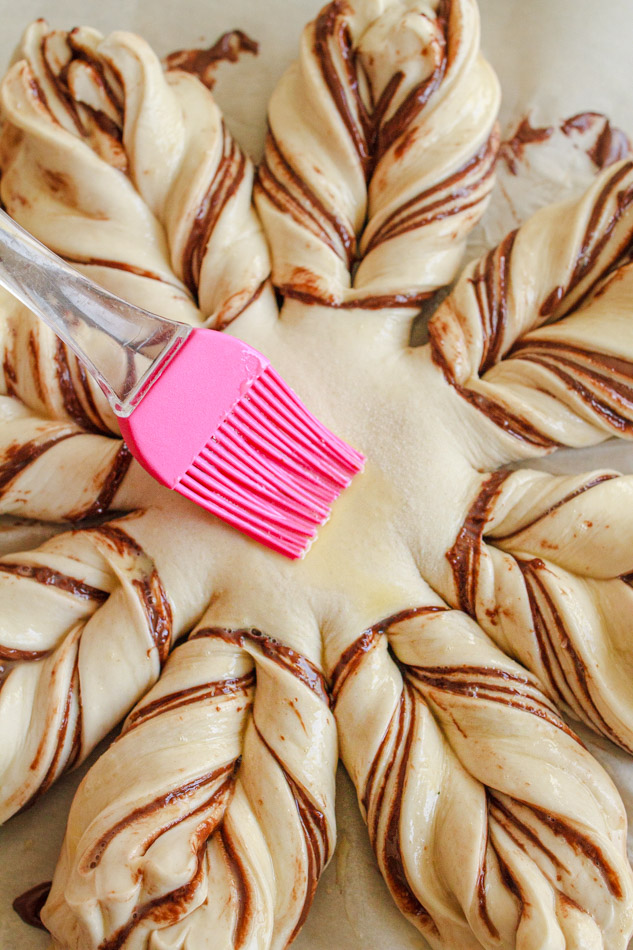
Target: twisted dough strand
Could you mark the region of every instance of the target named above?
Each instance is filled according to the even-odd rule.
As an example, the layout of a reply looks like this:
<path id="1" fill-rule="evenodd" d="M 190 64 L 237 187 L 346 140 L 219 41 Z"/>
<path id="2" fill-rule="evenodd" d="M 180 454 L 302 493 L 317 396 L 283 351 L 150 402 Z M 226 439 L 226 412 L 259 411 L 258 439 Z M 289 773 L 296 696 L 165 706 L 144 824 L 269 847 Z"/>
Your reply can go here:
<path id="1" fill-rule="evenodd" d="M 121 441 L 86 432 L 71 423 L 50 421 L 31 413 L 15 400 L 0 396 L 0 412 L 2 419 L 0 430 L 0 512 L 58 521 L 65 520 L 75 522 L 100 516 L 112 507 L 124 509 L 139 495 L 139 475 L 143 477 L 138 466 L 131 467 L 132 455 Z M 68 479 L 68 471 L 73 471 L 73 480 Z"/>
<path id="2" fill-rule="evenodd" d="M 251 206 L 252 167 L 228 133 L 208 90 L 193 76 L 177 71 L 165 76 L 155 55 L 140 38 L 119 32 L 104 40 L 95 30 L 49 31 L 43 20 L 28 28 L 17 56 L 2 85 L 1 199 L 11 215 L 61 256 L 114 293 L 153 312 L 184 322 L 224 327 L 259 300 L 263 311 L 275 311 L 265 287 L 269 269 L 266 244 Z M 117 423 L 101 392 L 72 354 L 23 308 L 3 294 L 0 311 L 5 392 L 20 399 L 41 416 L 72 421 L 88 432 L 117 433 Z M 83 466 L 93 471 L 97 485 L 105 446 L 94 440 L 82 443 Z M 37 513 L 49 518 L 64 517 L 59 512 Z"/>
<path id="3" fill-rule="evenodd" d="M 333 850 L 335 837 L 333 812 L 336 733 L 323 677 L 313 662 L 290 647 L 253 629 L 234 630 L 203 625 L 171 655 L 161 680 L 129 716 L 122 735 L 90 771 L 75 797 L 61 858 L 43 918 L 58 947 L 109 950 L 146 946 L 155 932 L 163 945 L 184 948 L 286 947 L 305 919 L 320 874 Z"/>
<path id="4" fill-rule="evenodd" d="M 135 698 L 155 681 L 171 647 L 173 627 L 172 606 L 153 563 L 120 522 L 51 539 L 34 552 L 0 559 L 0 599 L 4 621 L 0 649 L 0 709 L 4 737 L 0 769 L 2 793 L 0 820 L 4 820 L 45 792 L 60 774 L 80 761 L 123 715 Z M 19 607 L 28 602 L 28 615 Z"/>
<path id="5" fill-rule="evenodd" d="M 498 140 L 495 125 L 499 92 L 494 74 L 480 56 L 478 12 L 472 0 L 442 0 L 438 3 L 388 1 L 379 8 L 365 0 L 350 4 L 333 0 L 303 32 L 300 61 L 289 69 L 275 89 L 269 108 L 270 130 L 256 188 L 256 201 L 273 248 L 273 281 L 283 295 L 336 307 L 414 307 L 455 275 L 468 233 L 484 211 L 492 184 Z"/>
<path id="6" fill-rule="evenodd" d="M 632 478 L 609 471 L 598 471 L 579 476 L 556 476 L 525 470 L 518 472 L 499 472 L 484 479 L 447 557 L 445 578 L 439 584 L 449 600 L 475 618 L 500 647 L 536 674 L 553 700 L 574 716 L 629 751 L 633 751 L 633 717 L 630 701 L 630 683 L 633 672 L 633 652 L 630 648 L 633 556 L 629 545 L 633 524 L 629 525 L 633 487 Z"/>
<path id="7" fill-rule="evenodd" d="M 442 304 L 429 325 L 434 360 L 455 392 L 498 428 L 497 440 L 503 445 L 501 461 L 550 451 L 560 445 L 580 447 L 595 444 L 615 435 L 631 438 L 633 418 L 633 365 L 629 355 L 633 344 L 627 304 L 633 273 L 628 261 L 633 233 L 633 162 L 626 160 L 606 169 L 580 199 L 542 209 L 485 257 L 467 267 L 449 298 Z"/>
<path id="8" fill-rule="evenodd" d="M 546 945 L 559 950 L 625 949 L 633 928 L 633 879 L 626 855 L 626 817 L 614 787 L 542 692 L 536 679 L 496 649 L 466 616 L 435 602 L 381 622 L 346 648 L 334 672 L 333 691 L 343 759 L 356 787 L 381 870 L 400 909 L 435 948 L 517 948 Z"/>
<path id="9" fill-rule="evenodd" d="M 62 341 L 49 332 L 44 324 L 34 314 L 3 290 L 0 294 L 0 305 L 2 341 L 1 349 L 3 356 L 0 386 L 5 394 L 19 400 L 41 417 L 73 422 L 86 432 L 109 435 L 118 431 L 114 415 L 106 401 L 96 399 L 89 377 L 82 363 L 74 359 Z"/>
<path id="10" fill-rule="evenodd" d="M 49 246 L 120 296 L 161 314 L 186 321 L 226 326 L 260 290 L 269 270 L 265 241 L 251 208 L 252 166 L 229 136 L 211 94 L 194 76 L 177 70 L 165 75 L 156 56 L 141 38 L 120 31 L 105 39 L 89 28 L 50 32 L 41 19 L 27 29 L 16 62 L 3 81 L 2 102 L 4 122 L 2 199 L 10 213 Z M 225 271 L 219 276 L 214 273 L 220 253 Z M 181 282 L 189 276 L 189 294 Z M 193 274 L 184 272 L 196 259 Z"/>

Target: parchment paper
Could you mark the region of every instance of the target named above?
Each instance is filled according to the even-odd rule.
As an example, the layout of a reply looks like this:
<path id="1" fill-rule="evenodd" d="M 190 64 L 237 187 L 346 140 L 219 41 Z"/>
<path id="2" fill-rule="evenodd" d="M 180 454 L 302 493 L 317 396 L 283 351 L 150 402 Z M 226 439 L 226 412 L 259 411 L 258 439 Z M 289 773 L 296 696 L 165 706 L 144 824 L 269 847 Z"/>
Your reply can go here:
<path id="1" fill-rule="evenodd" d="M 624 0 L 480 0 L 483 49 L 497 71 L 503 88 L 502 124 L 507 127 L 529 111 L 535 124 L 546 124 L 576 113 L 594 110 L 607 113 L 616 124 L 633 134 L 633 92 L 630 44 L 633 33 L 633 2 Z M 239 27 L 261 43 L 260 54 L 220 68 L 215 93 L 233 132 L 255 157 L 260 153 L 265 124 L 265 106 L 276 79 L 295 56 L 301 26 L 319 10 L 318 0 L 105 0 L 0 0 L 0 71 L 5 66 L 22 31 L 30 20 L 43 15 L 55 26 L 91 25 L 105 32 L 123 27 L 143 34 L 161 55 L 178 48 L 210 45 L 223 31 Z M 337 806 L 339 838 L 336 854 L 322 878 L 309 919 L 294 946 L 299 950 L 419 950 L 427 944 L 397 911 L 379 874 L 356 805 L 353 787 L 340 769 Z M 65 818 L 75 788 L 98 751 L 80 770 L 62 778 L 38 804 L 0 830 L 0 950 L 42 950 L 49 945 L 46 935 L 23 924 L 10 908 L 13 898 L 32 885 L 51 878 L 63 834 Z M 633 446 L 608 442 L 597 449 L 563 453 L 537 464 L 551 471 L 568 472 L 608 466 L 633 474 Z M 615 779 L 633 824 L 633 761 L 607 742 L 573 725 Z M 30 529 L 22 524 L 0 524 L 0 551 L 29 547 Z M 43 541 L 43 528 L 33 528 L 33 544 Z"/>

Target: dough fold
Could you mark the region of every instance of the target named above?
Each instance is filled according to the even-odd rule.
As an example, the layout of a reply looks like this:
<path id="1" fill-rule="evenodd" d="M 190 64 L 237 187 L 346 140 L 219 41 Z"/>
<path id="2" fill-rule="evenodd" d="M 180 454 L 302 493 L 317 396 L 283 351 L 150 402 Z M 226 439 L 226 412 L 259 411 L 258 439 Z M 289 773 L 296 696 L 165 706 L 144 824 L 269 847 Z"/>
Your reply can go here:
<path id="1" fill-rule="evenodd" d="M 299 61 L 290 67 L 277 86 L 269 105 L 269 129 L 264 160 L 258 172 L 255 196 L 273 251 L 273 282 L 282 295 L 334 307 L 378 309 L 414 308 L 455 277 L 468 234 L 485 210 L 493 183 L 498 140 L 496 120 L 500 97 L 496 77 L 479 53 L 479 14 L 473 0 L 442 2 L 387 0 L 379 5 L 366 0 L 344 3 L 333 0 L 303 32 Z"/>
<path id="2" fill-rule="evenodd" d="M 334 671 L 333 690 L 342 757 L 355 785 L 381 870 L 399 908 L 435 948 L 545 948 L 567 950 L 626 949 L 633 925 L 633 879 L 626 855 L 626 817 L 613 783 L 562 719 L 531 674 L 500 652 L 468 616 L 445 607 L 429 590 L 429 603 L 380 622 L 348 645 Z"/>

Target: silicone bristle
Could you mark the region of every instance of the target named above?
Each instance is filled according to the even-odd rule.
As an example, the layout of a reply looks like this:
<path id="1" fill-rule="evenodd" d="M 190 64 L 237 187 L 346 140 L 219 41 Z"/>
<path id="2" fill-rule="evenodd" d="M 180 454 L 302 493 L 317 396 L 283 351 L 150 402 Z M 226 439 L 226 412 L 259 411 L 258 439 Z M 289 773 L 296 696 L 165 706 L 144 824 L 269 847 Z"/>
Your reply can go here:
<path id="1" fill-rule="evenodd" d="M 179 492 L 265 545 L 291 558 L 300 557 L 314 538 L 318 528 L 328 517 L 333 502 L 364 465 L 364 457 L 332 433 L 307 410 L 272 367 L 268 367 L 255 381 L 209 440 L 177 485 Z"/>

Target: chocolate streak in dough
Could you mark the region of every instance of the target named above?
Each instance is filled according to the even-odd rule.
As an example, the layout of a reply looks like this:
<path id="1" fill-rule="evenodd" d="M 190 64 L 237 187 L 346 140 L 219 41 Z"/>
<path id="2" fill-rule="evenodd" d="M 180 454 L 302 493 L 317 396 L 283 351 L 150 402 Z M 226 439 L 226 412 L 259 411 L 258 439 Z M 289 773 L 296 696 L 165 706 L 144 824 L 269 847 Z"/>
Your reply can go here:
<path id="1" fill-rule="evenodd" d="M 215 84 L 214 71 L 221 62 L 237 62 L 240 56 L 245 53 L 257 55 L 259 48 L 259 43 L 240 30 L 232 30 L 225 33 L 210 47 L 206 49 L 182 49 L 168 54 L 164 62 L 167 70 L 178 69 L 194 74 L 211 90 Z"/>

